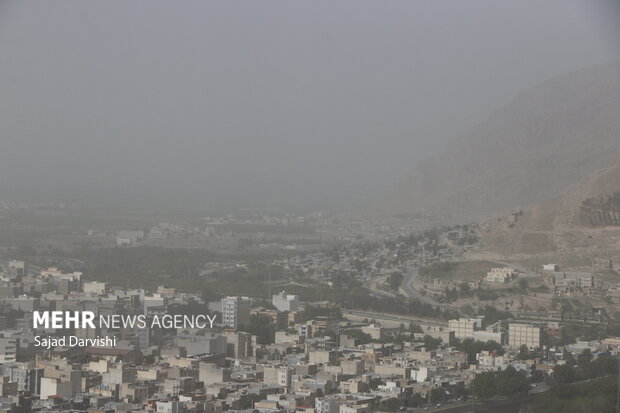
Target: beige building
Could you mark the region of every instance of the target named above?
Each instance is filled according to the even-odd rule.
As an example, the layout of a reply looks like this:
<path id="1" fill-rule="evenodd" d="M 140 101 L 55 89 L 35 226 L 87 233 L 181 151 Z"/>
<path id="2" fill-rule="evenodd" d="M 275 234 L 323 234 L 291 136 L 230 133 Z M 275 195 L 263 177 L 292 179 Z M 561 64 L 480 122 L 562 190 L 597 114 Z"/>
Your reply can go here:
<path id="1" fill-rule="evenodd" d="M 383 376 L 398 377 L 405 378 L 409 378 L 411 373 L 411 368 L 407 366 L 402 365 L 382 364 L 378 364 L 374 366 L 374 372 L 376 375 Z"/>
<path id="2" fill-rule="evenodd" d="M 28 272 L 27 269 L 26 263 L 24 261 L 14 260 L 10 260 L 8 266 L 9 270 L 17 276 L 22 277 L 26 276 Z"/>
<path id="3" fill-rule="evenodd" d="M 451 338 L 454 337 L 454 333 L 450 332 L 448 327 L 444 326 L 431 325 L 421 325 L 423 332 L 421 338 L 425 336 L 423 335 L 428 335 L 434 338 L 439 338 L 445 343 L 449 343 Z"/>
<path id="4" fill-rule="evenodd" d="M 504 283 L 509 281 L 516 276 L 516 271 L 511 268 L 501 267 L 503 268 L 493 268 L 487 273 L 486 280 L 487 282 L 491 282 Z"/>
<path id="5" fill-rule="evenodd" d="M 460 339 L 474 338 L 474 332 L 482 328 L 482 318 L 460 318 L 456 319 L 449 320 L 448 329 L 449 332 L 454 332 L 454 337 Z"/>
<path id="6" fill-rule="evenodd" d="M 17 389 L 18 385 L 17 382 L 11 382 L 9 378 L 10 377 L 3 376 L 5 377 L 0 378 L 0 395 L 1 397 L 5 397 L 17 395 L 18 391 Z"/>
<path id="7" fill-rule="evenodd" d="M 264 383 L 273 384 L 289 389 L 292 383 L 292 369 L 286 366 L 280 365 L 275 365 L 271 366 L 264 366 L 263 372 L 265 377 L 263 379 Z"/>
<path id="8" fill-rule="evenodd" d="M 352 394 L 366 392 L 370 389 L 368 383 L 367 383 L 355 378 L 353 378 L 346 381 L 340 381 L 340 386 L 341 392 L 347 394 L 347 393 Z"/>
<path id="9" fill-rule="evenodd" d="M 509 323 L 509 345 L 517 348 L 525 345 L 529 348 L 533 348 L 540 347 L 541 343 L 541 328 L 530 324 L 514 323 Z"/>
<path id="10" fill-rule="evenodd" d="M 96 295 L 105 294 L 106 290 L 106 282 L 90 281 L 88 282 L 83 283 L 83 292 L 86 294 Z"/>
<path id="11" fill-rule="evenodd" d="M 335 364 L 337 360 L 337 353 L 333 351 L 319 350 L 315 351 L 311 351 L 308 353 L 309 357 L 309 364 L 314 364 L 319 365 L 321 364 L 326 365 L 331 364 Z"/>
<path id="12" fill-rule="evenodd" d="M 344 404 L 340 405 L 339 413 L 369 413 L 372 411 L 370 408 L 368 404 L 363 404 L 359 405 L 353 404 Z"/>
<path id="13" fill-rule="evenodd" d="M 225 368 L 221 368 L 215 364 L 211 363 L 200 363 L 199 368 L 199 379 L 206 386 L 217 383 L 221 383 L 226 382 L 231 380 L 231 373 L 230 369 Z"/>

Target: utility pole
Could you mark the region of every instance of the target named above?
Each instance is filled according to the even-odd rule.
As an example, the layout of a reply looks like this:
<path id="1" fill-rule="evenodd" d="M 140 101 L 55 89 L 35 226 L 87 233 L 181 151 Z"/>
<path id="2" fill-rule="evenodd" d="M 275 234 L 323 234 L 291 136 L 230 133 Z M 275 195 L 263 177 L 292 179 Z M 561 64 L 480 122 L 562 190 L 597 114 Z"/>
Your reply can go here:
<path id="1" fill-rule="evenodd" d="M 268 296 L 267 298 L 268 300 L 271 299 L 271 268 L 272 270 L 271 264 L 269 264 L 268 279 Z"/>
<path id="2" fill-rule="evenodd" d="M 474 376 L 472 382 L 472 413 L 475 413 L 475 403 L 476 405 L 475 396 L 475 378 L 476 376 L 474 372 Z"/>
<path id="3" fill-rule="evenodd" d="M 616 405 L 616 413 L 620 413 L 620 354 L 617 355 L 618 359 L 618 382 L 617 386 Z"/>
<path id="4" fill-rule="evenodd" d="M 432 379 L 431 381 L 431 385 L 428 392 L 428 403 L 432 408 Z"/>

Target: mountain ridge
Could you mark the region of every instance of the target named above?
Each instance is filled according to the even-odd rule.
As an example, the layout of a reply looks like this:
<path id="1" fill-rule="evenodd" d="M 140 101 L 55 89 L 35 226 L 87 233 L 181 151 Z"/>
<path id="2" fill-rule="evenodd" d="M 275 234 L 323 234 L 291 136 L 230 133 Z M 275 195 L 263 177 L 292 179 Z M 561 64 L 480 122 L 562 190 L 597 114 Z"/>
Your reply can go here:
<path id="1" fill-rule="evenodd" d="M 416 164 L 413 171 L 398 187 L 396 209 L 400 211 L 417 211 L 465 216 L 478 218 L 497 215 L 517 207 L 536 204 L 561 193 L 571 185 L 608 166 L 620 153 L 620 62 L 589 67 L 551 79 L 518 95 L 509 103 L 463 137 L 453 142 L 439 155 Z"/>

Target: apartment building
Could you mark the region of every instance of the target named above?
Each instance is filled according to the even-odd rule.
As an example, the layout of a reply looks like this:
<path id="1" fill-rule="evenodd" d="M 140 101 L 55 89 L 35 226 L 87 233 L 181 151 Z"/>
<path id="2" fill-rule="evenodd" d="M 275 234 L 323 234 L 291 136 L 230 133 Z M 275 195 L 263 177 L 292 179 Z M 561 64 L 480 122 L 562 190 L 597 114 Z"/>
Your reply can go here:
<path id="1" fill-rule="evenodd" d="M 509 323 L 509 345 L 517 348 L 525 345 L 529 348 L 541 347 L 541 328 L 530 324 L 516 323 Z"/>
<path id="2" fill-rule="evenodd" d="M 449 332 L 454 332 L 454 337 L 462 340 L 469 338 L 474 339 L 474 332 L 482 328 L 482 318 L 461 318 L 449 320 L 448 329 Z"/>
<path id="3" fill-rule="evenodd" d="M 272 296 L 272 304 L 276 307 L 278 311 L 282 312 L 289 311 L 299 311 L 299 300 L 297 295 L 287 295 L 285 291 L 283 291 L 278 294 Z"/>
<path id="4" fill-rule="evenodd" d="M 222 307 L 222 321 L 224 327 L 236 329 L 241 325 L 245 325 L 249 324 L 250 318 L 250 303 L 249 299 L 237 296 L 230 297 L 226 297 L 221 301 Z"/>

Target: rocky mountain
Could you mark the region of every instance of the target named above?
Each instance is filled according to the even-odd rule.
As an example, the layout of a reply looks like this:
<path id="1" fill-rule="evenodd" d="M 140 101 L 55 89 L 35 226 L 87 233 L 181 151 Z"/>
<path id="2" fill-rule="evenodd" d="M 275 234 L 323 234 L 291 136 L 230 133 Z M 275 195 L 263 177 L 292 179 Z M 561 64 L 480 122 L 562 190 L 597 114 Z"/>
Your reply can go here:
<path id="1" fill-rule="evenodd" d="M 570 186 L 610 165 L 620 152 L 620 63 L 589 67 L 552 79 L 519 95 L 511 102 L 465 136 L 454 141 L 438 156 L 415 165 L 413 172 L 399 185 L 396 206 L 397 211 L 436 213 L 448 213 L 465 217 L 486 217 L 535 204 L 563 193 Z"/>

